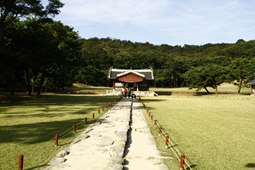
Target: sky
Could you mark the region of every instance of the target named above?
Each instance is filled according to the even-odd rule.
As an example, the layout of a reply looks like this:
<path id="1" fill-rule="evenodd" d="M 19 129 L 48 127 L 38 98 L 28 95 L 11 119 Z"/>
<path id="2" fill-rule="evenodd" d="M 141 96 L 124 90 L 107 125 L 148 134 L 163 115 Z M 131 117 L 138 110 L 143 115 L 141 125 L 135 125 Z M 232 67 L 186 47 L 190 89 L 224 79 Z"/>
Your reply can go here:
<path id="1" fill-rule="evenodd" d="M 209 43 L 235 43 L 238 39 L 251 40 L 255 39 L 255 0 L 61 0 L 66 5 L 61 9 L 61 13 L 54 18 L 74 28 L 79 34 L 81 38 L 90 38 L 94 37 L 103 38 L 109 37 L 114 39 L 129 40 L 133 42 L 148 42 L 157 45 L 163 44 L 176 45 L 182 45 L 186 44 L 193 45 L 201 45 Z"/>

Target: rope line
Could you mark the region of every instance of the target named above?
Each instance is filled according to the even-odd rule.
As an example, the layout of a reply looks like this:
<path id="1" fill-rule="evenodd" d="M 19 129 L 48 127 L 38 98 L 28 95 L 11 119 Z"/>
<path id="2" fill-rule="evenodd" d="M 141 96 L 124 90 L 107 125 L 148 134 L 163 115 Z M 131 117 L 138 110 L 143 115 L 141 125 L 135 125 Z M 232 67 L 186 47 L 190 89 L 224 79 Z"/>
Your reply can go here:
<path id="1" fill-rule="evenodd" d="M 195 167 L 192 167 L 193 165 L 186 155 L 184 153 L 177 145 L 174 141 L 169 135 L 168 137 L 168 142 L 167 147 L 170 148 L 173 153 L 178 160 L 180 161 L 180 159 L 181 155 L 185 155 L 184 168 L 184 169 L 188 169 L 193 170 L 191 169 Z M 139 96 L 139 100 L 142 104 L 144 108 L 147 112 L 150 115 L 148 115 L 153 122 L 156 126 L 158 128 L 162 128 L 161 132 L 162 136 L 162 137 L 165 141 L 167 133 L 166 133 L 162 126 L 159 123 L 155 118 L 154 116 L 149 110 L 144 103 L 140 97 Z"/>
<path id="2" fill-rule="evenodd" d="M 58 139 L 64 138 L 69 135 L 73 133 L 73 126 L 71 126 L 71 127 L 67 129 L 59 134 L 58 135 Z M 103 112 L 101 113 L 107 112 L 112 106 L 113 108 L 120 99 L 121 101 L 121 96 L 120 98 L 116 99 L 112 102 L 103 106 L 105 108 Z M 79 130 L 86 127 L 87 124 L 91 124 L 89 122 L 86 124 L 84 120 L 84 118 L 77 123 L 76 124 L 76 130 Z M 29 157 L 34 157 L 35 159 L 41 149 L 40 145 L 39 147 L 38 145 L 37 149 L 33 150 L 32 154 L 29 155 Z M 51 144 L 49 145 L 54 145 L 53 141 L 55 140 L 55 137 L 54 137 L 47 140 L 44 142 Z M 54 152 L 52 152 L 48 157 L 41 161 L 39 162 L 44 162 L 48 159 L 53 157 L 56 153 Z M 75 132 L 74 137 L 78 135 Z M 97 118 L 95 113 L 95 118 L 93 119 L 97 119 Z M 102 109 L 101 108 L 100 106 L 98 110 Z M 17 168 L 16 166 L 12 168 Z M 115 101 L 117 100 L 117 102 Z M 101 115 L 100 113 L 99 115 Z M 87 119 L 89 119 L 88 117 Z"/>

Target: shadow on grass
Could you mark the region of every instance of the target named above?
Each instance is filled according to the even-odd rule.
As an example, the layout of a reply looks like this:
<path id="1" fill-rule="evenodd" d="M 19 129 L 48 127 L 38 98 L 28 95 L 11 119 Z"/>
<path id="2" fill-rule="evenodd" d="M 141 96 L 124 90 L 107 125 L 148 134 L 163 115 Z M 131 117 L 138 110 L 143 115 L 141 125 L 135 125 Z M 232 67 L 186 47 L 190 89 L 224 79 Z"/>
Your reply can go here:
<path id="1" fill-rule="evenodd" d="M 248 163 L 244 166 L 247 168 L 254 168 L 255 170 L 255 163 Z"/>
<path id="2" fill-rule="evenodd" d="M 56 133 L 60 134 L 68 129 L 70 129 L 71 132 L 73 123 L 77 123 L 82 121 L 82 119 L 70 119 L 70 120 L 43 122 L 42 122 L 27 124 L 23 124 L 7 126 L 0 126 L 0 143 L 10 143 L 8 142 L 16 143 L 31 144 L 35 144 L 43 142 L 46 142 L 53 139 Z M 87 123 L 91 124 L 96 122 L 97 120 L 95 119 L 91 120 Z M 70 137 L 70 135 L 62 137 L 65 138 Z"/>
<path id="3" fill-rule="evenodd" d="M 142 98 L 142 101 L 147 102 L 144 104 L 151 102 L 155 102 L 168 101 L 164 99 L 162 99 L 155 97 L 156 98 L 151 99 L 153 98 L 147 99 L 149 98 Z"/>
<path id="4" fill-rule="evenodd" d="M 94 111 L 98 107 L 113 101 L 114 99 L 117 101 L 116 97 L 106 96 L 108 97 L 98 96 L 87 96 L 65 95 L 54 95 L 50 96 L 45 96 L 42 98 L 31 99 L 18 101 L 8 104 L 0 105 L 0 117 L 12 120 L 14 118 L 18 118 L 15 120 L 19 120 L 19 118 L 38 118 L 36 119 L 45 118 L 52 118 L 53 120 L 48 122 L 43 122 L 33 123 L 25 123 L 28 121 L 23 121 L 18 125 L 10 125 L 0 126 L 0 143 L 11 141 L 16 141 L 14 140 L 20 137 L 14 135 L 26 134 L 26 131 L 30 131 L 34 134 L 40 135 L 44 135 L 44 130 L 40 131 L 35 129 L 42 129 L 42 128 L 55 130 L 60 129 L 64 129 L 68 123 L 74 122 L 76 120 L 64 121 L 60 124 L 59 121 L 54 121 L 54 117 L 55 118 L 60 117 L 64 115 L 70 115 L 78 114 L 90 117 L 91 115 L 84 114 Z M 82 108 L 76 108 L 79 104 Z M 19 105 L 23 109 L 19 110 Z M 54 107 L 50 107 L 48 106 L 54 105 Z M 73 109 L 72 106 L 76 106 Z M 29 109 L 33 109 L 30 112 Z M 64 128 L 59 128 L 61 126 Z M 57 126 L 58 128 L 53 128 Z"/>
<path id="5" fill-rule="evenodd" d="M 29 170 L 40 169 L 47 166 L 47 164 L 43 164 L 39 165 L 25 169 L 23 170 Z"/>
<path id="6" fill-rule="evenodd" d="M 73 95 L 57 94 L 59 95 L 42 95 L 41 97 L 37 98 L 23 98 L 11 101 L 11 102 L 3 104 L 0 104 L 0 106 L 20 106 L 18 105 L 25 106 L 33 106 L 52 105 L 64 105 L 83 104 L 93 104 L 97 103 L 98 104 L 102 104 L 112 99 L 112 100 L 116 99 L 116 97 L 110 96 L 93 96 Z"/>

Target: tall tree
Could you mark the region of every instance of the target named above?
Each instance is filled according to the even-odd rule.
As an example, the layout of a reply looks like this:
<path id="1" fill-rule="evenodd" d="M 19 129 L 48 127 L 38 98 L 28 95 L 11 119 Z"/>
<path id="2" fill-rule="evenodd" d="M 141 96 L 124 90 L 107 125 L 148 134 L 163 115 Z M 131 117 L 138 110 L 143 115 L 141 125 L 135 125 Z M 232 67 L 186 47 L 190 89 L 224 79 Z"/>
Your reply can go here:
<path id="1" fill-rule="evenodd" d="M 230 70 L 231 70 L 229 76 L 230 74 L 230 80 L 235 81 L 237 81 L 238 91 L 239 94 L 241 91 L 241 89 L 245 80 L 247 80 L 250 75 L 254 72 L 254 66 L 251 61 L 250 59 L 246 58 L 234 58 L 236 59 L 232 60 L 229 66 Z"/>
<path id="2" fill-rule="evenodd" d="M 217 87 L 226 80 L 226 74 L 227 72 L 225 68 L 221 66 L 213 64 L 212 64 L 205 66 L 201 66 L 192 68 L 182 75 L 184 76 L 185 81 L 190 88 L 197 88 L 197 90 L 199 90 L 203 88 L 205 89 L 208 94 L 209 92 L 207 88 L 210 87 L 214 88 L 216 95 L 218 92 Z"/>
<path id="3" fill-rule="evenodd" d="M 48 5 L 45 7 L 42 5 L 41 0 L 1 0 L 0 3 L 0 36 L 2 32 L 3 33 L 5 28 L 12 23 L 15 19 L 20 18 L 24 18 L 33 16 L 36 17 L 41 17 L 45 18 L 49 17 L 49 15 L 53 16 L 58 15 L 60 11 L 59 8 L 63 7 L 64 4 L 62 3 L 58 0 L 48 0 Z"/>

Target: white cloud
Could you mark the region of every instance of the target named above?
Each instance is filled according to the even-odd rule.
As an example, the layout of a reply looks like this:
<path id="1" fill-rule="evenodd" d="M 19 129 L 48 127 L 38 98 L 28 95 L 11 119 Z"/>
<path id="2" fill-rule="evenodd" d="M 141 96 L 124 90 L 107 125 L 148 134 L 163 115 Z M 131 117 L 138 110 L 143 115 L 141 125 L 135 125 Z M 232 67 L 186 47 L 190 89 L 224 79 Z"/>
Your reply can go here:
<path id="1" fill-rule="evenodd" d="M 158 1 L 150 0 L 138 0 L 140 1 L 132 0 L 96 0 L 92 1 L 84 0 L 67 0 L 63 2 L 67 5 L 62 10 L 63 16 L 68 18 L 68 20 L 73 21 L 85 21 L 99 23 L 103 22 L 104 23 L 119 23 L 128 22 L 132 23 L 137 22 L 147 21 L 150 19 L 150 15 L 164 8 L 164 4 L 166 4 L 167 0 L 156 0 Z"/>
<path id="2" fill-rule="evenodd" d="M 70 25 L 80 32 L 81 36 L 86 38 L 98 36 L 101 37 L 110 37 L 123 39 L 127 39 L 133 41 L 149 41 L 158 44 L 164 43 L 173 44 L 199 44 L 221 42 L 233 42 L 240 38 L 247 39 L 254 39 L 255 35 L 254 28 L 255 30 L 255 13 L 253 9 L 255 8 L 255 2 L 251 0 L 215 0 L 211 1 L 197 0 L 138 0 L 77 0 L 64 0 L 65 6 L 61 11 L 61 13 L 57 18 L 66 24 Z"/>

